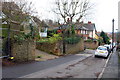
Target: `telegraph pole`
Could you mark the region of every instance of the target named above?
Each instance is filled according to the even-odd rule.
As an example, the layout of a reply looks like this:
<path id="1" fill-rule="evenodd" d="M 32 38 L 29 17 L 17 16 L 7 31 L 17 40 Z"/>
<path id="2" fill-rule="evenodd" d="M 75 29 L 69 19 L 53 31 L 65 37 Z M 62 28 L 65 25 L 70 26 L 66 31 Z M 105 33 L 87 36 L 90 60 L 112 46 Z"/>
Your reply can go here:
<path id="1" fill-rule="evenodd" d="M 114 37 L 114 18 L 112 21 L 112 51 L 113 53 L 113 49 Z"/>

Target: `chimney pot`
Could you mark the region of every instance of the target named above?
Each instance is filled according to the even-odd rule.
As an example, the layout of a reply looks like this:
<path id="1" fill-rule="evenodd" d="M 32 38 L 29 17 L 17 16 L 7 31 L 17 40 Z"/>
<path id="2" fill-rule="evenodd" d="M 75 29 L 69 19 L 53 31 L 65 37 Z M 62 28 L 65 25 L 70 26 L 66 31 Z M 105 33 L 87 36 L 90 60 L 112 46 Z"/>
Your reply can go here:
<path id="1" fill-rule="evenodd" d="M 91 21 L 88 21 L 88 24 L 91 24 Z"/>

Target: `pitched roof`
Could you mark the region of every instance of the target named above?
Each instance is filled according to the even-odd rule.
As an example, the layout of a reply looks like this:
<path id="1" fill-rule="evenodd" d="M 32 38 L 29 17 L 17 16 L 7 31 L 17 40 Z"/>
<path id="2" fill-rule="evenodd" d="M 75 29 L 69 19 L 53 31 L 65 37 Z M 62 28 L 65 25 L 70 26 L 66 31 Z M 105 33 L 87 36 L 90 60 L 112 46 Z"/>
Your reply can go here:
<path id="1" fill-rule="evenodd" d="M 25 20 L 28 15 L 23 13 L 20 9 L 18 5 L 13 2 L 2 2 L 2 11 L 6 16 L 6 18 L 8 18 L 3 20 L 8 20 L 9 19 L 13 21 L 20 22 L 20 23 L 24 20 Z"/>
<path id="2" fill-rule="evenodd" d="M 42 21 L 38 18 L 34 16 L 32 17 L 33 19 L 40 28 Z"/>
<path id="3" fill-rule="evenodd" d="M 77 23 L 77 25 L 76 23 L 74 27 L 75 29 L 88 30 L 93 31 L 95 29 L 96 30 L 95 24 L 93 23 L 88 24 L 90 23 Z M 59 26 L 63 29 L 67 29 L 70 28 L 69 25 L 65 24 L 67 25 L 63 25 Z M 58 29 L 60 28 L 56 28 L 54 29 Z"/>
<path id="4" fill-rule="evenodd" d="M 90 24 L 86 23 L 82 25 L 89 30 L 94 30 L 95 29 L 96 30 L 95 24 L 93 23 Z"/>
<path id="5" fill-rule="evenodd" d="M 95 24 L 93 23 L 89 23 L 91 24 L 85 23 L 81 23 L 79 24 L 75 24 L 75 29 L 79 29 L 86 30 L 92 30 L 92 32 L 95 28 L 96 31 Z"/>

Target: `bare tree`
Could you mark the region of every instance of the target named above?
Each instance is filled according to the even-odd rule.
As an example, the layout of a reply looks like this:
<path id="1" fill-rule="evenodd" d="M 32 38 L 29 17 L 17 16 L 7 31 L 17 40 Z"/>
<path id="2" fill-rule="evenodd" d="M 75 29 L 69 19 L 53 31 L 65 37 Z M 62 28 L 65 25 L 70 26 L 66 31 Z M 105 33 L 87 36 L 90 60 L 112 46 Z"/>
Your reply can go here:
<path id="1" fill-rule="evenodd" d="M 74 21 L 72 20 L 76 20 L 78 23 L 82 17 L 86 16 L 88 12 L 92 7 L 93 6 L 89 4 L 91 3 L 87 0 L 56 0 L 55 3 L 56 8 L 53 10 L 56 14 L 60 15 L 64 20 L 64 23 L 67 23 L 67 18 L 69 18 L 71 23 L 72 22 Z"/>
<path id="2" fill-rule="evenodd" d="M 3 2 L 7 2 L 10 3 L 11 2 L 15 4 L 16 5 L 18 5 L 16 6 L 20 8 L 18 10 L 25 14 L 33 16 L 31 15 L 33 15 L 37 14 L 36 9 L 34 6 L 34 5 L 31 1 L 23 0 L 3 0 Z M 7 5 L 6 6 L 7 8 Z M 12 5 L 12 7 L 13 7 L 13 6 Z"/>
<path id="3" fill-rule="evenodd" d="M 14 1 L 19 7 L 21 11 L 30 15 L 33 15 L 37 13 L 36 10 L 36 8 L 35 8 L 33 3 L 31 1 L 29 2 L 26 0 L 14 0 Z"/>

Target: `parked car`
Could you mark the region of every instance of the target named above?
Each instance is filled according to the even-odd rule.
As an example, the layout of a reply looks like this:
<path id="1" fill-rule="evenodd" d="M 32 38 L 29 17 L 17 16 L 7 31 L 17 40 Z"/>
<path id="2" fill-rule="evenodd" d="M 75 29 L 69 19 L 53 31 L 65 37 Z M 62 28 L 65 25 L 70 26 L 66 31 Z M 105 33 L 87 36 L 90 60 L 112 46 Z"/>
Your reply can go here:
<path id="1" fill-rule="evenodd" d="M 116 42 L 114 42 L 113 45 L 113 47 L 116 47 Z"/>
<path id="2" fill-rule="evenodd" d="M 95 58 L 97 56 L 101 56 L 107 58 L 109 55 L 109 53 L 106 47 L 104 46 L 100 46 L 96 49 L 95 54 Z"/>
<path id="3" fill-rule="evenodd" d="M 116 43 L 114 41 L 113 46 L 112 48 L 112 43 L 110 44 L 111 48 L 111 50 L 112 52 L 115 47 L 116 47 Z"/>
<path id="4" fill-rule="evenodd" d="M 107 45 L 104 45 L 107 49 L 109 53 L 110 54 L 112 50 L 112 49 L 111 45 L 105 44 Z"/>
<path id="5" fill-rule="evenodd" d="M 120 43 L 119 43 L 116 48 L 117 51 L 120 51 Z"/>

